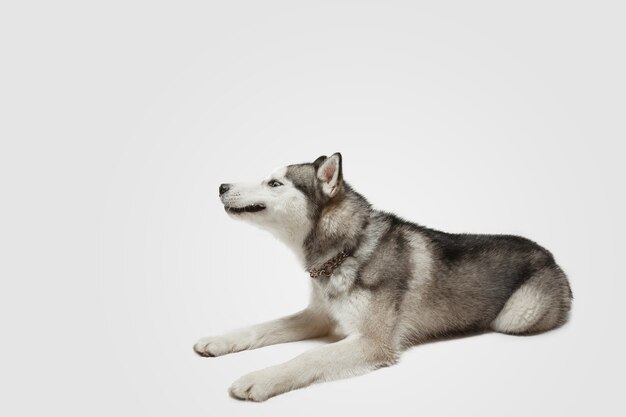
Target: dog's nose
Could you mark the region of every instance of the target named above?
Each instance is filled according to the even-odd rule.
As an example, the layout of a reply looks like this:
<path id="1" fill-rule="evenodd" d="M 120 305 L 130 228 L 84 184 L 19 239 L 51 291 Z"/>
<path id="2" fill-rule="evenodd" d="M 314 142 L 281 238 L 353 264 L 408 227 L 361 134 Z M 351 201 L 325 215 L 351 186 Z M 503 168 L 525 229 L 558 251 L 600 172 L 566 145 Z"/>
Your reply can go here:
<path id="1" fill-rule="evenodd" d="M 230 185 L 228 184 L 221 184 L 219 187 L 219 196 L 223 195 L 225 193 L 230 189 Z"/>

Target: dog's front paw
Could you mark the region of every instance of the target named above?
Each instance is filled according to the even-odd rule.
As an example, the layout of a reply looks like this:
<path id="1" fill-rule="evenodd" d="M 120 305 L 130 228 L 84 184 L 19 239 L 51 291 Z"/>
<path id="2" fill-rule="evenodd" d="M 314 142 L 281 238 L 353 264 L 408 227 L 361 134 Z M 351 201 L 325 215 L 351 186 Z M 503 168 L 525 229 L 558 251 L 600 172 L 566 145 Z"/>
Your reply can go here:
<path id="1" fill-rule="evenodd" d="M 214 357 L 246 349 L 246 347 L 241 346 L 228 338 L 217 336 L 215 337 L 206 337 L 201 339 L 195 344 L 193 348 L 196 353 L 202 356 L 209 357 Z"/>
<path id="2" fill-rule="evenodd" d="M 248 374 L 235 381 L 229 389 L 230 395 L 237 399 L 254 401 L 259 402 L 264 401 L 272 397 L 288 391 L 292 389 L 281 373 L 273 368 L 269 368 Z"/>

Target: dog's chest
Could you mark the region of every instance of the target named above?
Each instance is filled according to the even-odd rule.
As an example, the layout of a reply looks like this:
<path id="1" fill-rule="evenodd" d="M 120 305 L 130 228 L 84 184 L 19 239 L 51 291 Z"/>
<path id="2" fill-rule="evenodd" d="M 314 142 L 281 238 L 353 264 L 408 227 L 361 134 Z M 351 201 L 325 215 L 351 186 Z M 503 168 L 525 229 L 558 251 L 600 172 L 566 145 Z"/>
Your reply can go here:
<path id="1" fill-rule="evenodd" d="M 355 271 L 349 268 L 343 268 L 335 273 L 317 286 L 321 293 L 324 305 L 328 313 L 337 325 L 337 331 L 346 335 L 357 333 L 361 327 L 362 321 L 366 315 L 367 307 L 369 303 L 369 297 L 362 291 L 355 290 L 353 284 Z"/>

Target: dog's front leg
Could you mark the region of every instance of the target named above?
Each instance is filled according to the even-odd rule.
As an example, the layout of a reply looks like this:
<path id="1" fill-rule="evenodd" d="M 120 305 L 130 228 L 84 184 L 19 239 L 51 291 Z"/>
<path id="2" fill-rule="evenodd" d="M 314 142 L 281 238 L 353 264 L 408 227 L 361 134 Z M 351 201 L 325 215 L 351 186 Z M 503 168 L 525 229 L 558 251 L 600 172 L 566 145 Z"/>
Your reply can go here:
<path id="1" fill-rule="evenodd" d="M 361 336 L 351 336 L 338 342 L 311 350 L 285 363 L 257 371 L 244 376 L 236 381 L 229 389 L 230 394 L 235 398 L 255 401 L 264 401 L 269 398 L 291 390 L 304 387 L 319 381 L 326 381 L 358 375 L 394 363 L 397 357 L 395 352 L 381 342 Z"/>
<path id="2" fill-rule="evenodd" d="M 309 308 L 290 316 L 246 328 L 219 336 L 201 338 L 194 346 L 194 351 L 200 355 L 213 357 L 244 350 L 253 349 L 274 344 L 290 342 L 323 336 L 329 332 L 330 323 L 326 315 Z"/>

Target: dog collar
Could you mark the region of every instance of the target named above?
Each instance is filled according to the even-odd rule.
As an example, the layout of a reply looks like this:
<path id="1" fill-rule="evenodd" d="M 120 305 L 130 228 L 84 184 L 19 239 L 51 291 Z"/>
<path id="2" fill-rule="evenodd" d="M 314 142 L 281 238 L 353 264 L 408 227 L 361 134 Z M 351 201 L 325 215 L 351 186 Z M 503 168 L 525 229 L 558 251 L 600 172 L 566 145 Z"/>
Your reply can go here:
<path id="1" fill-rule="evenodd" d="M 346 258 L 350 256 L 346 251 L 341 251 L 336 255 L 325 262 L 320 269 L 314 268 L 310 269 L 309 271 L 311 278 L 315 279 L 322 275 L 329 277 L 333 274 L 334 270 L 342 264 Z"/>

